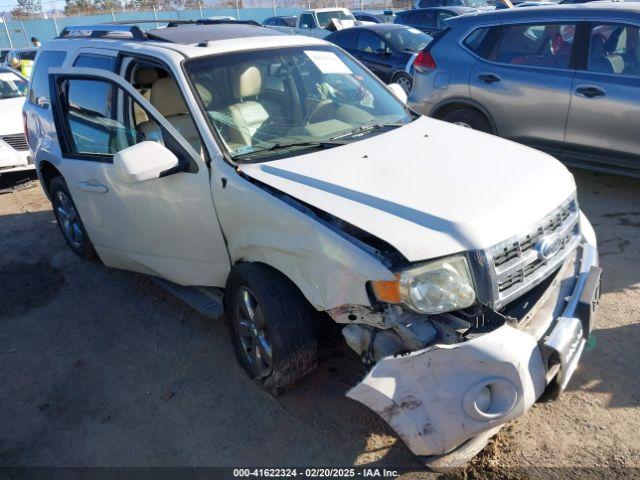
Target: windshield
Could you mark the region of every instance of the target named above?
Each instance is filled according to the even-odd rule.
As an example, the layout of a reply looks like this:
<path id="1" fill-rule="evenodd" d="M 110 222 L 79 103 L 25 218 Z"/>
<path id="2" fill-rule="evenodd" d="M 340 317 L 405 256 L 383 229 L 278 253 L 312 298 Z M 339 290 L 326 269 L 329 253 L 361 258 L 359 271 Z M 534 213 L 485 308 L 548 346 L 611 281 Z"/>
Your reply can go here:
<path id="1" fill-rule="evenodd" d="M 11 72 L 0 72 L 0 99 L 21 97 L 25 96 L 28 84 L 26 81 L 17 75 Z"/>
<path id="2" fill-rule="evenodd" d="M 301 148 L 321 148 L 340 137 L 341 144 L 403 124 L 413 120 L 404 105 L 382 84 L 364 69 L 339 50 L 332 47 L 292 47 L 218 55 L 193 60 L 187 64 L 187 72 L 204 107 L 205 113 L 230 154 L 237 161 L 260 161 L 274 156 L 276 150 L 283 155 L 282 147 L 296 145 Z M 326 142 L 322 146 L 311 143 Z"/>
<path id="3" fill-rule="evenodd" d="M 33 50 L 29 51 L 22 51 L 16 52 L 16 57 L 21 60 L 28 60 L 33 61 L 35 58 L 37 52 L 36 50 Z"/>
<path id="4" fill-rule="evenodd" d="M 354 16 L 341 10 L 332 11 L 320 12 L 317 13 L 317 17 L 319 24 L 320 28 L 326 28 L 332 19 L 347 20 L 355 20 Z"/>
<path id="5" fill-rule="evenodd" d="M 396 50 L 403 51 L 410 51 L 415 52 L 423 50 L 432 40 L 431 36 L 413 28 L 398 28 L 385 32 L 383 36 Z"/>

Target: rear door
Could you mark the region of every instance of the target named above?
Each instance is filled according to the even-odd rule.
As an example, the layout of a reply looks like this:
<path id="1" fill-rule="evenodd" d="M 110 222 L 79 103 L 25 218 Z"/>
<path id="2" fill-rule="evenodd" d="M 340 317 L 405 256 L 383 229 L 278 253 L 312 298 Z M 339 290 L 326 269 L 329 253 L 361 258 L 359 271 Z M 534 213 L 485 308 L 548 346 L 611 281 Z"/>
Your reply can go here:
<path id="1" fill-rule="evenodd" d="M 570 100 L 570 92 L 575 71 L 572 56 L 576 23 L 566 22 L 543 23 L 539 22 L 497 26 L 489 29 L 487 35 L 493 37 L 493 44 L 480 53 L 481 57 L 472 70 L 469 81 L 471 97 L 488 111 L 495 122 L 499 135 L 517 141 L 560 154 L 563 145 Z M 472 33 L 467 39 L 474 38 Z"/>
<path id="2" fill-rule="evenodd" d="M 638 120 L 640 116 L 640 28 L 637 24 L 618 22 L 595 22 L 588 25 L 589 32 L 588 39 L 589 46 L 573 81 L 571 105 L 567 126 L 565 154 L 583 161 L 603 162 L 621 167 L 640 168 L 640 135 L 638 131 Z"/>
<path id="3" fill-rule="evenodd" d="M 230 267 L 229 259 L 212 201 L 208 168 L 204 160 L 170 123 L 129 84 L 113 73 L 89 68 L 50 69 L 53 109 L 57 132 L 62 151 L 61 170 L 89 235 L 101 259 L 109 266 L 156 275 L 183 285 L 200 285 L 223 286 Z M 187 170 L 139 183 L 127 183 L 120 178 L 113 164 L 113 154 L 143 141 L 159 141 L 180 159 Z M 134 109 L 144 109 L 148 119 L 143 130 L 135 121 Z"/>

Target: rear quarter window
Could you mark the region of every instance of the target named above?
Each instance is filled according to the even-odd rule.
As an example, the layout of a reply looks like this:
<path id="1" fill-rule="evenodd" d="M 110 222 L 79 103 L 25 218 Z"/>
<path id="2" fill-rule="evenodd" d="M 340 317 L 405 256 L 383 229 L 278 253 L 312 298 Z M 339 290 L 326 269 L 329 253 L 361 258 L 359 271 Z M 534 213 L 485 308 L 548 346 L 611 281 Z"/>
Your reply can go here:
<path id="1" fill-rule="evenodd" d="M 499 27 L 482 27 L 475 30 L 469 34 L 463 42 L 466 48 L 482 58 L 488 59 L 492 48 L 496 40 L 499 33 Z"/>
<path id="2" fill-rule="evenodd" d="M 50 68 L 60 67 L 63 63 L 67 53 L 60 51 L 41 51 L 35 64 L 28 96 L 28 101 L 36 105 L 39 99 L 49 100 L 50 98 L 48 73 Z"/>
<path id="3" fill-rule="evenodd" d="M 111 56 L 92 54 L 80 54 L 76 59 L 74 63 L 75 67 L 93 68 L 105 70 L 112 72 L 116 69 L 115 68 L 116 58 Z"/>

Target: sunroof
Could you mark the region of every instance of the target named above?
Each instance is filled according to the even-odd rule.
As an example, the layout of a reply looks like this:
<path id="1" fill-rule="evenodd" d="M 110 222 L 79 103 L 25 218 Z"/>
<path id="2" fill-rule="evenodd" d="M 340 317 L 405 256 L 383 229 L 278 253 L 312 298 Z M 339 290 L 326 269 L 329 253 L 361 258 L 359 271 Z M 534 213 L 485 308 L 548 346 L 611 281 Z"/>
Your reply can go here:
<path id="1" fill-rule="evenodd" d="M 278 35 L 282 35 L 282 33 L 276 31 L 265 27 L 243 24 L 218 24 L 216 25 L 183 25 L 167 28 L 152 29 L 145 32 L 148 39 L 157 40 L 188 45 L 211 41 Z"/>

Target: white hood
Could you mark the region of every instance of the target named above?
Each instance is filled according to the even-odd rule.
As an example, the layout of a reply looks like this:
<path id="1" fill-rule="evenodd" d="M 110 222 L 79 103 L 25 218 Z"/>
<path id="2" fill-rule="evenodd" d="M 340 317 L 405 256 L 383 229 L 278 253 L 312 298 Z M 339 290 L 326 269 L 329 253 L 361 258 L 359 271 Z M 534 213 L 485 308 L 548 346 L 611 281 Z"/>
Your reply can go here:
<path id="1" fill-rule="evenodd" d="M 11 134 L 23 133 L 22 109 L 25 101 L 25 97 L 18 97 L 16 98 L 9 98 L 0 100 L 0 136 Z"/>
<path id="2" fill-rule="evenodd" d="M 245 174 L 363 229 L 394 246 L 410 261 L 424 260 L 467 250 L 486 248 L 516 235 L 527 232 L 531 225 L 542 218 L 576 191 L 572 175 L 554 158 L 530 148 L 480 132 L 423 117 L 403 127 L 343 146 L 299 156 L 257 164 L 241 165 L 240 170 Z"/>

